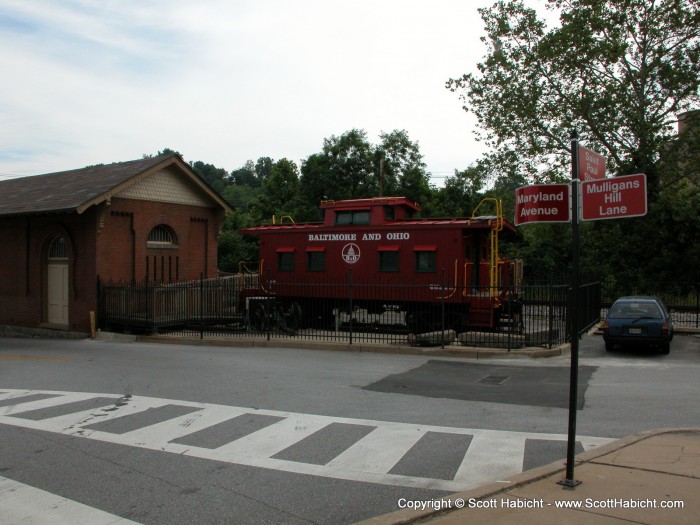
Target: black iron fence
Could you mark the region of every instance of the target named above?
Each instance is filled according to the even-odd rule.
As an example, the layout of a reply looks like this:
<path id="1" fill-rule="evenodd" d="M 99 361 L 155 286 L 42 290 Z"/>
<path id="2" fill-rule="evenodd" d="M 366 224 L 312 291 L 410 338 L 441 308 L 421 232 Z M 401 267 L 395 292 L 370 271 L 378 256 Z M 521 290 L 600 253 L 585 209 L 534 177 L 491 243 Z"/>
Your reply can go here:
<path id="1" fill-rule="evenodd" d="M 569 340 L 570 287 L 566 284 L 556 284 L 554 280 L 527 283 L 511 289 L 465 288 L 451 287 L 445 284 L 426 286 L 353 283 L 351 272 L 345 281 L 279 283 L 275 281 L 259 281 L 256 275 L 242 274 L 219 278 L 166 284 L 153 282 L 129 283 L 98 282 L 98 324 L 101 329 L 126 333 L 169 334 L 183 337 L 285 339 L 406 345 L 455 345 L 514 349 L 529 346 L 552 347 Z M 582 285 L 577 310 L 582 331 L 597 323 L 601 310 L 601 286 L 598 281 Z"/>

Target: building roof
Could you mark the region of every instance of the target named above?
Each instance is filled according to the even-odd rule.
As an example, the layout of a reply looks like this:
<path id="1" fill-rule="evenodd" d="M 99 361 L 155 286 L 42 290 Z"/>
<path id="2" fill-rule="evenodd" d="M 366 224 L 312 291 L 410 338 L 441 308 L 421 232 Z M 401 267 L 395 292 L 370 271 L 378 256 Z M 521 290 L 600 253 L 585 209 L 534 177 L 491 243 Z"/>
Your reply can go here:
<path id="1" fill-rule="evenodd" d="M 176 154 L 93 166 L 72 170 L 18 178 L 0 182 L 0 216 L 74 212 L 82 213 L 90 207 L 108 200 L 113 196 L 151 175 L 165 168 L 175 168 L 204 193 L 212 202 L 212 207 L 222 207 L 227 214 L 233 211 L 222 197 L 203 180 Z"/>

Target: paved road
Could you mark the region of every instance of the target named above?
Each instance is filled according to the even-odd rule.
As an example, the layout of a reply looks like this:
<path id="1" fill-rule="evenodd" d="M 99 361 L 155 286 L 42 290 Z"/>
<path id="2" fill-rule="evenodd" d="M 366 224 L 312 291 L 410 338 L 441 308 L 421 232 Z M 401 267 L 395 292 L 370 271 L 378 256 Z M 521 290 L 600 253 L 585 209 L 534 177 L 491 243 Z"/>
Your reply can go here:
<path id="1" fill-rule="evenodd" d="M 137 523 L 349 523 L 396 509 L 400 498 L 427 500 L 565 457 L 567 359 L 470 361 L 416 357 L 269 349 L 241 350 L 72 342 L 2 340 L 0 352 L 0 515 L 16 517 L 24 511 L 42 523 L 60 510 L 70 517 L 63 522 L 110 523 L 119 516 Z M 697 339 L 675 341 L 671 356 L 648 355 L 643 352 L 605 354 L 600 339 L 586 338 L 582 344 L 582 402 L 579 430 L 579 451 L 636 431 L 639 425 L 674 426 L 699 416 L 686 397 L 698 393 L 697 382 L 685 383 L 685 376 L 696 377 L 700 364 Z M 663 404 L 675 400 L 680 410 L 670 411 Z"/>

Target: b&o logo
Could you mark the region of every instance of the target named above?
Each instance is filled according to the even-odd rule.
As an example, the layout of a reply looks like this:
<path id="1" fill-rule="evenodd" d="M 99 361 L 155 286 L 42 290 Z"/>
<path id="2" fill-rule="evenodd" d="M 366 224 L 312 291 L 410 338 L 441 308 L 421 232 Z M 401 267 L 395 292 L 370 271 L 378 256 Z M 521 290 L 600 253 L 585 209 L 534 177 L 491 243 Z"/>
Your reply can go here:
<path id="1" fill-rule="evenodd" d="M 360 256 L 360 251 L 359 246 L 353 243 L 349 243 L 343 247 L 342 252 L 342 257 L 345 262 L 349 264 L 354 264 L 359 260 Z"/>

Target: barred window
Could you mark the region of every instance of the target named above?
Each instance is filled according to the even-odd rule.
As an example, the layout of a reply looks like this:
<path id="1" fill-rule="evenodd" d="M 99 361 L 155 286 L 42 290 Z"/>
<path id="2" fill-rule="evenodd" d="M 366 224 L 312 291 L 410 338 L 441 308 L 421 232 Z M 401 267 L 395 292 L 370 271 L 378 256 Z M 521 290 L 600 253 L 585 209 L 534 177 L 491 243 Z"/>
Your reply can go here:
<path id="1" fill-rule="evenodd" d="M 53 260 L 67 260 L 68 256 L 67 245 L 64 238 L 60 236 L 53 239 L 50 244 L 48 250 L 48 259 Z"/>
<path id="2" fill-rule="evenodd" d="M 158 225 L 152 229 L 148 236 L 147 245 L 150 248 L 178 248 L 176 236 L 173 231 L 168 227 L 164 225 Z"/>

